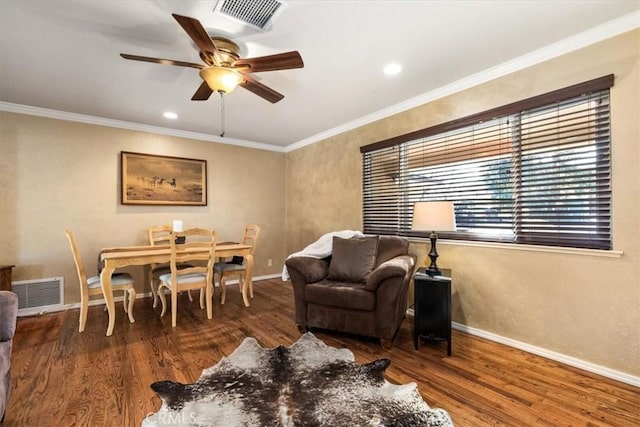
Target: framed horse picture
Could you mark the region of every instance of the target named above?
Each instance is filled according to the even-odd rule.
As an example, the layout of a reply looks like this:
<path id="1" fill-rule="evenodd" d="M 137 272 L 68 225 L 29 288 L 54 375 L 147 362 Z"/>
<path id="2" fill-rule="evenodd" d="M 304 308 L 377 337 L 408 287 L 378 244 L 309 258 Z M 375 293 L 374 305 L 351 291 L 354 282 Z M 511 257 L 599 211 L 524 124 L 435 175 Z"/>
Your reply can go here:
<path id="1" fill-rule="evenodd" d="M 121 204 L 148 205 L 180 205 L 207 206 L 207 167 L 206 160 L 201 160 L 121 151 Z"/>

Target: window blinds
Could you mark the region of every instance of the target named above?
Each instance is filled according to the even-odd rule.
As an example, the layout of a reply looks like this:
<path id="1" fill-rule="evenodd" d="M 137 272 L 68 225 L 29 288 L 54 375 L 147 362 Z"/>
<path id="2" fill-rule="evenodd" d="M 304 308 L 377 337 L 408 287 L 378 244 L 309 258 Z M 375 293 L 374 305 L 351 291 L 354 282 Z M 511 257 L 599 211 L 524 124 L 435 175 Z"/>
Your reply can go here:
<path id="1" fill-rule="evenodd" d="M 418 201 L 441 200 L 454 200 L 457 232 L 439 232 L 440 238 L 509 242 L 516 243 L 604 249 L 611 249 L 610 216 L 611 212 L 609 87 L 613 84 L 613 75 L 598 79 L 400 137 L 363 147 L 363 219 L 365 232 L 375 234 L 394 234 L 425 237 L 425 233 L 411 231 L 413 204 Z"/>

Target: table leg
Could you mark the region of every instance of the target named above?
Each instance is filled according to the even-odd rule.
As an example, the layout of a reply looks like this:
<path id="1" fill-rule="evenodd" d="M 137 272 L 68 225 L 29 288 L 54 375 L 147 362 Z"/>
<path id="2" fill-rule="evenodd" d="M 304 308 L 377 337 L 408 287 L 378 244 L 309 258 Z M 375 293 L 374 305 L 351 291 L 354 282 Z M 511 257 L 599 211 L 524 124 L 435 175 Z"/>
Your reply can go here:
<path id="1" fill-rule="evenodd" d="M 244 303 L 246 307 L 250 306 L 249 299 L 248 301 L 249 286 L 252 280 L 252 274 L 254 263 L 254 257 L 250 254 L 244 255 L 246 263 L 246 271 L 243 283 L 242 284 L 242 294 Z"/>
<path id="2" fill-rule="evenodd" d="M 114 273 L 115 268 L 105 265 L 100 274 L 102 291 L 107 307 L 109 319 L 107 331 L 106 336 L 111 336 L 114 328 L 115 320 L 115 309 L 112 289 L 111 278 L 113 271 Z"/>

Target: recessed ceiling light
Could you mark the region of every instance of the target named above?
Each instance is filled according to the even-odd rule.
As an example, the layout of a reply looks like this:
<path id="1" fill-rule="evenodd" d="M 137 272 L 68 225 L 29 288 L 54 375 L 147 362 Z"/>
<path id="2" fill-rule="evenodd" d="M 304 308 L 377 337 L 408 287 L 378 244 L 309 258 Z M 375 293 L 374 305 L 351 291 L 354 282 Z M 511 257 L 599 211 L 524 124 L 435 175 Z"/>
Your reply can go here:
<path id="1" fill-rule="evenodd" d="M 394 75 L 400 73 L 402 69 L 401 65 L 395 63 L 391 63 L 391 64 L 386 65 L 383 69 L 384 74 L 389 75 Z"/>
<path id="2" fill-rule="evenodd" d="M 164 112 L 163 115 L 165 118 L 172 119 L 177 119 L 178 117 L 178 115 L 176 113 L 172 112 Z"/>

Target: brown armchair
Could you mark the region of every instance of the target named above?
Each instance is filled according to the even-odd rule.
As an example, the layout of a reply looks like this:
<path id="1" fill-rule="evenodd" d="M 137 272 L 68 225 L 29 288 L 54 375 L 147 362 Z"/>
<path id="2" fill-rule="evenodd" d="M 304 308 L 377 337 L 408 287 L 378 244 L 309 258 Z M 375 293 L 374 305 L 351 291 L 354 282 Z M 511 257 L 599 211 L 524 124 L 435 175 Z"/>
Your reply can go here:
<path id="1" fill-rule="evenodd" d="M 363 238 L 341 239 L 334 236 L 332 257 L 321 259 L 299 256 L 288 258 L 285 263 L 293 286 L 295 309 L 295 321 L 300 332 L 304 332 L 311 328 L 320 328 L 379 338 L 383 347 L 388 349 L 406 314 L 408 285 L 414 271 L 416 259 L 414 255 L 408 253 L 409 242 L 406 238 L 391 236 L 368 236 Z"/>

